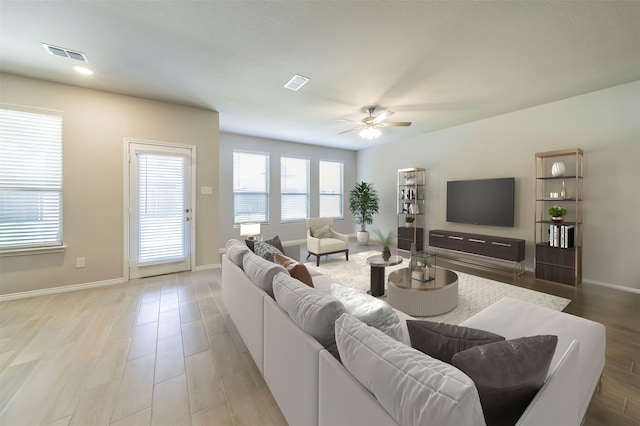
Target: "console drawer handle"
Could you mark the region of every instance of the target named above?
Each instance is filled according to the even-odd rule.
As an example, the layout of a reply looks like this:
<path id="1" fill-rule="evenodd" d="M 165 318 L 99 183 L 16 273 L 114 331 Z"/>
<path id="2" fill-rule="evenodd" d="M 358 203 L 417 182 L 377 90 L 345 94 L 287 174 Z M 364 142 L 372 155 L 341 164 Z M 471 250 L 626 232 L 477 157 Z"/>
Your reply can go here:
<path id="1" fill-rule="evenodd" d="M 442 234 L 438 234 L 432 233 L 431 236 L 435 237 L 444 238 L 444 235 Z"/>
<path id="2" fill-rule="evenodd" d="M 448 237 L 448 238 L 456 240 L 463 240 L 463 237 L 451 236 Z"/>
<path id="3" fill-rule="evenodd" d="M 506 247 L 511 247 L 511 244 L 507 243 L 496 242 L 492 242 L 493 245 L 496 245 Z"/>
<path id="4" fill-rule="evenodd" d="M 469 242 L 480 243 L 486 243 L 486 241 L 484 240 L 469 238 Z"/>

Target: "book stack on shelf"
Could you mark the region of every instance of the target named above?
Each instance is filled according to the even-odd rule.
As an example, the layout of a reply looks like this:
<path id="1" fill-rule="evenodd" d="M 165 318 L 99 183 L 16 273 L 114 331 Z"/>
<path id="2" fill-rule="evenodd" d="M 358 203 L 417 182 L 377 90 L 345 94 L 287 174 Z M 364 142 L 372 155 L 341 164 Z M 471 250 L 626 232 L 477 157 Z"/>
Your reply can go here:
<path id="1" fill-rule="evenodd" d="M 564 248 L 565 249 L 574 247 L 574 243 L 575 229 L 574 225 L 563 225 L 556 224 L 550 225 L 549 234 L 549 245 L 552 247 Z"/>

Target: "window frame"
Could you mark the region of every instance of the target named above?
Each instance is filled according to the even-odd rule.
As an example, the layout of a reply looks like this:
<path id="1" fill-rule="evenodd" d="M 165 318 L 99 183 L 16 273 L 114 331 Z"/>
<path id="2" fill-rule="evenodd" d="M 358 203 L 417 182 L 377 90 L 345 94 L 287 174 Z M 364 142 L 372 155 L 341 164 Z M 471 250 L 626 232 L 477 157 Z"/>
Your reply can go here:
<path id="1" fill-rule="evenodd" d="M 232 207 L 232 221 L 234 226 L 243 223 L 253 223 L 257 222 L 262 223 L 269 223 L 270 197 L 270 153 L 246 150 L 238 150 L 234 149 L 232 155 L 232 190 L 233 194 Z M 236 167 L 237 163 L 236 159 L 236 155 L 245 155 L 262 156 L 265 164 L 264 175 L 264 180 L 265 192 L 255 191 L 241 191 L 236 187 L 238 180 L 243 177 L 236 175 Z M 263 214 L 262 220 L 258 220 L 251 218 L 240 219 L 236 211 L 237 202 L 236 201 L 238 195 L 256 195 L 264 197 L 264 211 L 259 213 Z"/>
<path id="2" fill-rule="evenodd" d="M 330 217 L 334 219 L 344 219 L 344 162 L 336 160 L 319 160 L 318 173 L 318 203 L 319 215 L 322 217 Z M 340 165 L 340 190 L 338 193 L 330 192 L 323 192 L 323 187 L 322 185 L 323 181 L 322 177 L 323 173 L 323 163 L 331 163 Z M 323 216 L 322 211 L 322 202 L 323 196 L 338 196 L 340 200 L 339 202 L 340 210 L 340 216 Z"/>
<path id="3" fill-rule="evenodd" d="M 0 178 L 0 188 L 7 196 L 11 194 L 34 195 L 41 194 L 38 205 L 40 209 L 46 209 L 48 216 L 54 216 L 55 220 L 46 221 L 38 220 L 33 223 L 45 228 L 39 231 L 40 242 L 36 237 L 32 242 L 22 244 L 0 245 L 0 257 L 65 251 L 63 228 L 64 222 L 63 190 L 63 122 L 64 116 L 62 111 L 10 104 L 0 102 L 1 120 L 8 120 L 3 125 L 8 133 L 2 137 L 7 145 L 2 149 L 6 161 L 18 161 L 23 154 L 17 150 L 11 151 L 8 147 L 24 142 L 25 163 L 29 162 L 30 166 L 18 168 L 23 175 L 8 172 Z M 30 172 L 35 164 L 42 170 L 50 171 L 50 174 L 38 174 L 39 182 L 34 182 L 34 174 Z M 19 224 L 29 223 L 26 217 L 15 223 L 14 234 L 24 233 Z M 50 202 L 45 199 L 52 195 L 57 201 Z M 38 157 L 46 159 L 41 162 L 35 161 Z M 3 199 L 1 203 L 9 203 L 7 199 Z M 11 232 L 12 228 L 6 227 L 7 231 Z M 22 204 L 13 204 L 19 208 Z M 50 230 L 48 239 L 46 230 Z M 36 115 L 45 116 L 38 119 Z M 25 114 L 18 118 L 19 113 Z"/>
<path id="4" fill-rule="evenodd" d="M 306 221 L 310 216 L 310 159 L 305 157 L 287 156 L 280 156 L 280 223 L 292 223 Z M 306 165 L 306 192 L 297 192 L 285 191 L 287 185 L 285 181 L 286 177 L 284 174 L 285 170 L 285 164 L 286 160 L 297 160 L 304 161 Z M 295 217 L 285 219 L 283 216 L 285 200 L 290 197 L 304 195 L 306 202 L 306 210 L 303 217 L 302 215 Z"/>

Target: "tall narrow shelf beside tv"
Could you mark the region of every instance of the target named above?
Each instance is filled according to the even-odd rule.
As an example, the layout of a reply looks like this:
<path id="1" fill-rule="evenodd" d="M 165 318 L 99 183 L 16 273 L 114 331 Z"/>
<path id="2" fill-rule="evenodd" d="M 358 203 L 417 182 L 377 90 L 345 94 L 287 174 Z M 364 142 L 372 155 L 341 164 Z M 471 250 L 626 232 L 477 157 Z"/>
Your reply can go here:
<path id="1" fill-rule="evenodd" d="M 426 170 L 422 168 L 406 168 L 398 170 L 397 183 L 397 215 L 398 237 L 398 250 L 403 251 L 410 252 L 412 243 L 415 243 L 416 251 L 423 251 L 425 238 L 425 210 L 426 180 Z"/>
<path id="2" fill-rule="evenodd" d="M 582 278 L 583 189 L 584 167 L 584 155 L 580 148 L 546 152 L 535 154 L 535 251 L 534 258 L 536 278 L 574 286 L 580 285 Z M 548 213 L 549 208 L 557 205 L 566 209 L 567 213 L 561 222 L 554 221 Z"/>

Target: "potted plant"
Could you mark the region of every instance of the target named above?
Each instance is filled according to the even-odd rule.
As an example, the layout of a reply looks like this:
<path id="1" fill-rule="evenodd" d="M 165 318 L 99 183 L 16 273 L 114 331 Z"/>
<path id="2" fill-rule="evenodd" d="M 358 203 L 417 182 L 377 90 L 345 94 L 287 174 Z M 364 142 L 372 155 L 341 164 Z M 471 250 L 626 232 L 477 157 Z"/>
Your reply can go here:
<path id="1" fill-rule="evenodd" d="M 394 232 L 392 231 L 386 234 L 376 228 L 374 231 L 380 243 L 383 247 L 382 256 L 385 261 L 389 260 L 391 256 L 390 246 L 393 244 L 394 238 Z"/>
<path id="2" fill-rule="evenodd" d="M 564 207 L 556 205 L 554 205 L 548 209 L 548 213 L 551 217 L 551 220 L 555 222 L 562 222 L 567 213 L 567 211 Z"/>
<path id="3" fill-rule="evenodd" d="M 354 222 L 361 225 L 360 231 L 356 234 L 359 245 L 367 245 L 369 240 L 369 234 L 366 230 L 366 225 L 373 223 L 373 215 L 379 212 L 379 197 L 377 192 L 373 187 L 373 185 L 365 182 L 356 183 L 355 188 L 349 192 L 349 208 L 354 217 Z"/>
<path id="4" fill-rule="evenodd" d="M 411 216 L 406 216 L 405 219 L 405 226 L 408 228 L 412 227 L 415 220 L 415 217 Z"/>
<path id="5" fill-rule="evenodd" d="M 432 268 L 433 266 L 430 261 L 431 255 L 424 256 L 415 256 L 411 270 L 411 278 L 423 282 L 429 281 L 435 278 L 434 273 L 435 272 Z"/>

